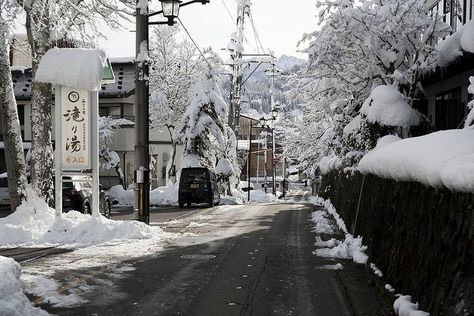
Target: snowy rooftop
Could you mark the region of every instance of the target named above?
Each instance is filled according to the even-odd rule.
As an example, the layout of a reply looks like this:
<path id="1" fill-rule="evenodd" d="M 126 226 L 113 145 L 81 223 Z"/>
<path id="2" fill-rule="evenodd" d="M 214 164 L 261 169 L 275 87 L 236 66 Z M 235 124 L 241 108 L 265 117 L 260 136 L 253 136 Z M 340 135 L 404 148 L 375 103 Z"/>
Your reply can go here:
<path id="1" fill-rule="evenodd" d="M 100 98 L 124 98 L 128 97 L 134 93 L 134 64 L 132 58 L 122 58 L 118 59 L 110 59 L 116 80 L 116 82 L 112 84 L 102 85 L 99 95 Z M 15 96 L 18 101 L 26 101 L 31 99 L 31 90 L 32 74 L 30 68 L 14 68 L 10 70 L 12 73 Z"/>

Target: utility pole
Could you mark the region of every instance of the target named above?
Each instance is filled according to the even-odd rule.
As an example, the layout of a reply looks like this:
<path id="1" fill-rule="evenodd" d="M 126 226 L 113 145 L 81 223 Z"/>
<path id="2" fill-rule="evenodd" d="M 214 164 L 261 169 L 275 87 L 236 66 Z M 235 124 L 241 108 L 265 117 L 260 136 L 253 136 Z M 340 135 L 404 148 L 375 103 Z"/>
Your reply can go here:
<path id="1" fill-rule="evenodd" d="M 231 41 L 228 46 L 228 48 L 231 54 L 232 63 L 232 67 L 230 101 L 230 106 L 228 120 L 228 125 L 235 133 L 237 136 L 239 129 L 240 103 L 242 84 L 242 62 L 244 27 L 245 15 L 249 14 L 251 2 L 248 0 L 238 1 L 237 24 L 237 29 L 236 33 L 232 34 Z"/>
<path id="2" fill-rule="evenodd" d="M 135 160 L 134 183 L 135 183 L 134 194 L 134 206 L 133 219 L 138 220 L 142 222 L 149 223 L 149 190 L 150 186 L 149 179 L 149 146 L 148 142 L 149 138 L 149 95 L 148 76 L 149 72 L 148 61 L 148 5 L 141 5 L 142 0 L 137 0 L 136 19 L 136 50 L 135 73 L 135 92 L 136 102 L 134 110 L 135 122 L 135 152 L 134 156 Z"/>

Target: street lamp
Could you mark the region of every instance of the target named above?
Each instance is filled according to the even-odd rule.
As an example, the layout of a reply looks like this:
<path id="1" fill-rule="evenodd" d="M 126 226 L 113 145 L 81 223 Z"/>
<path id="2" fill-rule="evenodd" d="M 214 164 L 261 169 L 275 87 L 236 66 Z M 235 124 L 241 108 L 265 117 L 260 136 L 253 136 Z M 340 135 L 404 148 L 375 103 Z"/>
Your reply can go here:
<path id="1" fill-rule="evenodd" d="M 209 0 L 192 0 L 184 3 L 180 0 L 160 0 L 162 7 L 161 11 L 150 13 L 148 11 L 148 0 L 136 0 L 136 51 L 135 74 L 135 96 L 136 100 L 134 112 L 135 120 L 135 167 L 134 176 L 135 190 L 133 219 L 135 219 L 149 224 L 149 192 L 150 188 L 149 171 L 149 86 L 148 82 L 149 70 L 149 60 L 143 60 L 143 56 L 147 56 L 149 47 L 148 29 L 150 25 L 164 24 L 173 25 L 178 17 L 180 8 L 193 3 L 200 3 L 204 4 L 209 3 Z M 153 16 L 161 13 L 168 21 L 159 21 L 149 22 L 149 17 Z"/>
<path id="2" fill-rule="evenodd" d="M 275 147 L 275 140 L 274 127 L 273 125 L 270 129 L 272 137 L 272 192 L 275 196 L 276 194 L 276 181 L 275 176 L 276 176 L 274 159 Z M 278 111 L 276 107 L 276 105 L 271 111 L 271 118 L 266 119 L 265 117 L 260 118 L 260 123 L 262 128 L 264 128 L 267 126 L 266 123 L 268 121 L 275 121 L 278 115 Z M 265 170 L 265 177 L 266 175 L 266 168 Z M 266 184 L 266 179 L 265 181 L 265 186 Z"/>
<path id="3" fill-rule="evenodd" d="M 271 112 L 271 113 L 273 120 L 275 120 L 278 114 L 278 111 L 276 107 L 272 109 Z"/>

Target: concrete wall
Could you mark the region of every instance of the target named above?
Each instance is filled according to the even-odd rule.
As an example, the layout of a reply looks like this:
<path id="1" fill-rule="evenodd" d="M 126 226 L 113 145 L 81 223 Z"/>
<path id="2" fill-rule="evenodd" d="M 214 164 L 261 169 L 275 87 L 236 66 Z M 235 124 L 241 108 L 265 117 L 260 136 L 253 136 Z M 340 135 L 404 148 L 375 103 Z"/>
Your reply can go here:
<path id="1" fill-rule="evenodd" d="M 369 261 L 375 263 L 384 273 L 384 281 L 394 286 L 399 293 L 410 294 L 419 302 L 422 309 L 434 315 L 474 315 L 474 196 L 470 194 L 451 192 L 446 189 L 437 190 L 415 182 L 397 182 L 393 180 L 381 179 L 374 176 L 366 176 L 360 202 L 360 206 L 354 234 L 363 236 L 363 243 L 368 246 Z M 319 193 L 322 197 L 330 199 L 346 223 L 349 230 L 354 227 L 359 196 L 363 179 L 361 174 L 338 173 L 334 172 L 323 177 Z"/>

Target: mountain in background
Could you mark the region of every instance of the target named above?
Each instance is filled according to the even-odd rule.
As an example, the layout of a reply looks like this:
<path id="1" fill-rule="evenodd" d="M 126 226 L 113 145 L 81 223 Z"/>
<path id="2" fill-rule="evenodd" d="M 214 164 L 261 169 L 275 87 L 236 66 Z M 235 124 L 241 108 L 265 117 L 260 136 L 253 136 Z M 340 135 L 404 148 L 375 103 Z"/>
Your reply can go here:
<path id="1" fill-rule="evenodd" d="M 306 61 L 302 59 L 293 56 L 283 55 L 281 56 L 280 56 L 276 62 L 277 67 L 283 71 L 286 72 L 294 72 L 300 69 L 305 65 Z"/>
<path id="2" fill-rule="evenodd" d="M 243 76 L 245 83 L 243 89 L 244 93 L 241 99 L 241 109 L 242 113 L 250 113 L 255 110 L 260 113 L 269 113 L 272 109 L 270 93 L 271 89 L 271 65 L 266 63 L 252 63 L 245 67 Z M 306 64 L 305 60 L 293 56 L 283 55 L 276 60 L 276 68 L 282 72 L 275 76 L 275 101 L 285 106 L 279 110 L 286 111 L 291 111 L 299 107 L 299 105 L 287 99 L 285 95 L 287 90 L 292 88 L 289 84 L 288 79 L 302 70 Z"/>

